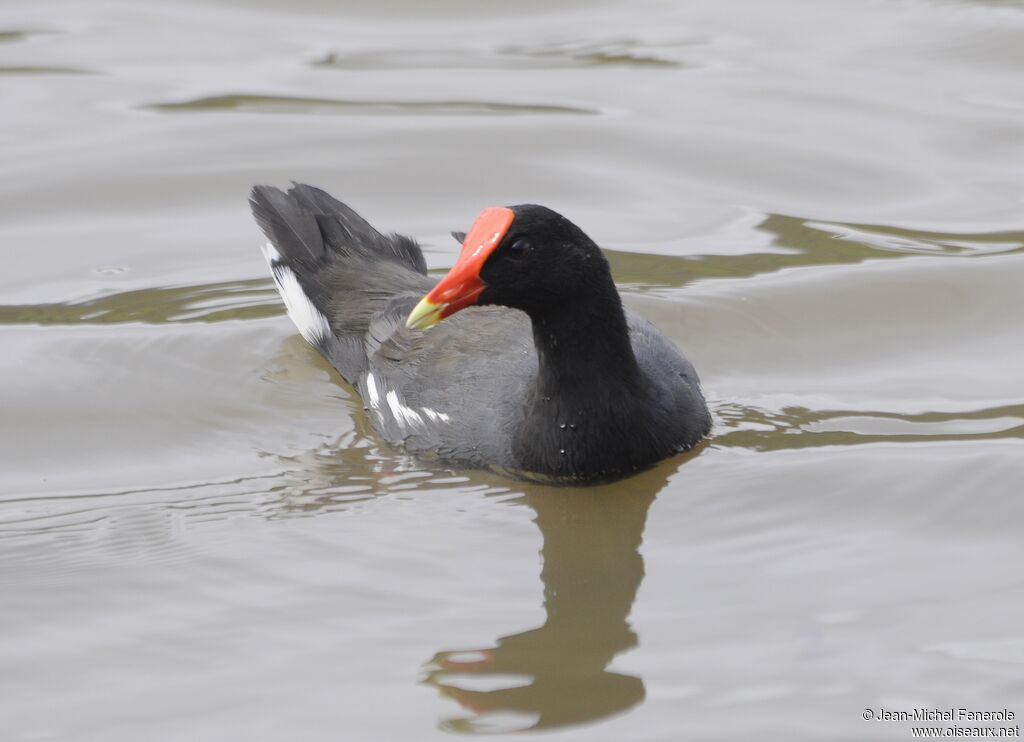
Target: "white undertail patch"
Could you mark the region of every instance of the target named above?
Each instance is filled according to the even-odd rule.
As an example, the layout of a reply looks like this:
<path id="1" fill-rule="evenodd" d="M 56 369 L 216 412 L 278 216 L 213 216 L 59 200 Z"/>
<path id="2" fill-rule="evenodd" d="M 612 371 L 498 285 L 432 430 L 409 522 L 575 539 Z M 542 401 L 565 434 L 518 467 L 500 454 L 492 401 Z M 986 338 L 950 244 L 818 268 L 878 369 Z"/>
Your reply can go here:
<path id="1" fill-rule="evenodd" d="M 281 256 L 274 246 L 268 242 L 263 246 L 263 253 L 270 267 L 273 278 L 286 307 L 289 316 L 303 337 L 312 345 L 322 345 L 332 334 L 326 317 L 321 313 L 304 292 L 294 272 L 281 261 Z"/>

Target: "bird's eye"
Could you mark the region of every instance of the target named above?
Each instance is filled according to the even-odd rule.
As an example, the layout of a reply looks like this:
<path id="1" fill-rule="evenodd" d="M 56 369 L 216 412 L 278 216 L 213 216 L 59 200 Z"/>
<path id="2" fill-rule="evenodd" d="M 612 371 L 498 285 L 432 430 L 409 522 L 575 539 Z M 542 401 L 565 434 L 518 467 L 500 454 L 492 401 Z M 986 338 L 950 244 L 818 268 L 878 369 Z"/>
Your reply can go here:
<path id="1" fill-rule="evenodd" d="M 523 258 L 531 252 L 532 247 L 529 241 L 525 239 L 518 239 L 509 246 L 508 251 L 511 256 L 515 258 Z"/>

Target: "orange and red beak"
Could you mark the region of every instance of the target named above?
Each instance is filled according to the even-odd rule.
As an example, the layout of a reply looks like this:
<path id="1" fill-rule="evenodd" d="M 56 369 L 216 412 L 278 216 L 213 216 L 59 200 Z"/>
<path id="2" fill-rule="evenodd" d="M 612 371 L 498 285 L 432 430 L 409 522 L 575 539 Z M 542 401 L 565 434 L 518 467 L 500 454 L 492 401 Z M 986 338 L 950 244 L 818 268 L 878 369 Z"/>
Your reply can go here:
<path id="1" fill-rule="evenodd" d="M 489 207 L 482 211 L 466 235 L 460 255 L 456 263 L 446 276 L 420 301 L 407 318 L 406 327 L 413 329 L 425 329 L 434 325 L 450 315 L 475 303 L 486 287 L 479 274 L 485 262 L 504 238 L 515 217 L 513 210 L 503 207 Z"/>

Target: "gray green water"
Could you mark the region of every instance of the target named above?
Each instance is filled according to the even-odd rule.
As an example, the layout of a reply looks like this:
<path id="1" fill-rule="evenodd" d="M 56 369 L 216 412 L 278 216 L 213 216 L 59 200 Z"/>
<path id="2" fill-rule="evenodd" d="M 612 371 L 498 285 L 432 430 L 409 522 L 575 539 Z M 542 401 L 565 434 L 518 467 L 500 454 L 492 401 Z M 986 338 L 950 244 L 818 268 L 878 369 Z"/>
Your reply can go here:
<path id="1" fill-rule="evenodd" d="M 862 721 L 864 708 L 1024 708 L 1024 4 L 896 0 L 433 2 L 38 0 L 0 4 L 0 695 L 2 740 L 427 740 L 461 734 L 546 729 L 553 740 L 910 739 L 909 723 Z M 451 266 L 458 246 L 449 238 L 485 205 L 537 201 L 566 213 L 608 250 L 625 298 L 681 345 L 700 370 L 716 419 L 715 437 L 701 449 L 620 484 L 585 490 L 544 488 L 470 471 L 425 470 L 375 437 L 354 394 L 292 330 L 269 283 L 245 200 L 251 183 L 314 182 L 348 201 L 382 229 L 418 235 L 433 269 Z"/>

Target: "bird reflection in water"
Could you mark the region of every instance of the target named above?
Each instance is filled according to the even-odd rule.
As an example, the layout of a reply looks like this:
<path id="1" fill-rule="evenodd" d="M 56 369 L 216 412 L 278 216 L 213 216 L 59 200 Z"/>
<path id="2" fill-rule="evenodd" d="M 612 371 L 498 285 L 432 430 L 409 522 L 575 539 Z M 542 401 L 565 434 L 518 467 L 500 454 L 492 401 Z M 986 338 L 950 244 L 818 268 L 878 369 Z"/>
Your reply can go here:
<path id="1" fill-rule="evenodd" d="M 649 507 L 668 480 L 685 463 L 700 455 L 706 444 L 700 444 L 693 449 L 623 481 L 584 488 L 521 484 L 521 497 L 505 500 L 514 481 L 483 472 L 472 472 L 471 482 L 503 496 L 502 504 L 525 505 L 534 511 L 543 542 L 541 553 L 546 621 L 538 628 L 497 638 L 493 647 L 441 650 L 425 664 L 423 682 L 459 704 L 465 713 L 442 719 L 440 728 L 457 733 L 495 733 L 549 730 L 598 720 L 634 708 L 646 698 L 642 678 L 606 669 L 615 657 L 640 643 L 627 619 L 645 572 L 640 548 Z M 366 421 L 356 413 L 356 429 L 330 448 L 330 457 L 318 449 L 302 459 L 302 484 L 295 493 L 284 487 L 274 508 L 279 514 L 338 508 L 388 492 L 390 483 L 404 479 L 403 471 L 424 473 L 414 460 L 377 450 Z M 341 493 L 339 483 L 353 484 L 361 480 L 360 492 Z"/>
<path id="2" fill-rule="evenodd" d="M 493 647 L 440 651 L 427 663 L 424 683 L 434 687 L 469 713 L 441 721 L 442 729 L 465 733 L 489 733 L 549 729 L 596 720 L 631 709 L 646 697 L 643 679 L 607 669 L 614 657 L 638 644 L 638 638 L 627 620 L 644 573 L 644 561 L 639 551 L 649 506 L 682 460 L 677 458 L 651 470 L 614 484 L 584 488 L 533 486 L 525 490 L 520 502 L 534 509 L 543 540 L 541 577 L 544 587 L 545 623 L 534 629 L 501 637 Z M 687 460 L 698 454 L 695 450 L 682 458 Z"/>

